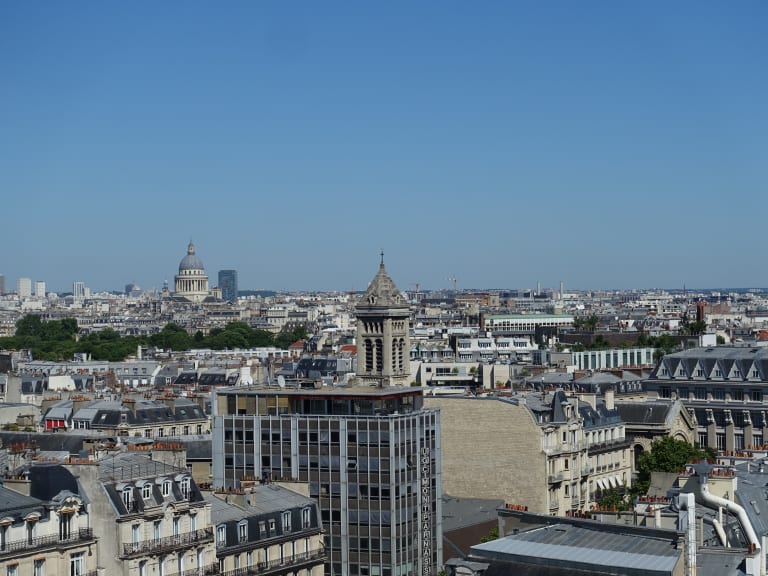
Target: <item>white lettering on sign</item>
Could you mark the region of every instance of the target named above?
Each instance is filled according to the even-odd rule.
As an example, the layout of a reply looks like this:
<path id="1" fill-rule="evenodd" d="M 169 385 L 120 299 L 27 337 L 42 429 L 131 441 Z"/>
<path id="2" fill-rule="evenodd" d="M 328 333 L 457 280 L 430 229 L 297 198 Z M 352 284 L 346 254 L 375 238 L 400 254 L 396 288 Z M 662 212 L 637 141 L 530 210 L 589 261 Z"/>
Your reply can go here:
<path id="1" fill-rule="evenodd" d="M 422 520 L 421 524 L 422 534 L 422 548 L 421 552 L 422 560 L 422 576 L 432 576 L 432 500 L 431 487 L 432 483 L 431 472 L 431 450 L 427 447 L 422 447 L 420 460 L 421 468 L 421 504 Z"/>

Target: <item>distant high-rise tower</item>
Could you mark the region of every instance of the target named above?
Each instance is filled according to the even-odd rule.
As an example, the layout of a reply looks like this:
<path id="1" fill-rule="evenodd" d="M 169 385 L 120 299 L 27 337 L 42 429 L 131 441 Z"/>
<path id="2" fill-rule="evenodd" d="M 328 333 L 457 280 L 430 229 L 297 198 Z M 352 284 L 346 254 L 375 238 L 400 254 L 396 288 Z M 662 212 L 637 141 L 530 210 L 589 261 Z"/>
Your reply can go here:
<path id="1" fill-rule="evenodd" d="M 0 274 L 0 295 L 3 295 L 5 292 L 5 279 L 4 275 Z"/>
<path id="2" fill-rule="evenodd" d="M 17 282 L 17 293 L 20 298 L 24 298 L 32 296 L 32 280 L 29 278 L 19 278 Z"/>
<path id="3" fill-rule="evenodd" d="M 43 297 L 43 299 L 46 295 L 46 285 L 45 281 L 36 281 L 35 290 L 35 295 L 38 297 Z"/>
<path id="4" fill-rule="evenodd" d="M 410 310 L 407 302 L 384 268 L 383 252 L 379 270 L 355 308 L 357 323 L 356 337 L 358 354 L 357 375 L 362 381 L 380 386 L 408 386 L 410 377 L 409 358 L 410 351 L 409 332 L 409 324 Z"/>
<path id="5" fill-rule="evenodd" d="M 73 297 L 81 299 L 85 297 L 85 283 L 80 281 L 73 282 Z"/>
<path id="6" fill-rule="evenodd" d="M 237 300 L 238 294 L 238 275 L 236 270 L 229 269 L 231 270 L 220 270 L 218 273 L 218 286 L 222 292 L 222 299 L 224 300 L 233 302 Z"/>

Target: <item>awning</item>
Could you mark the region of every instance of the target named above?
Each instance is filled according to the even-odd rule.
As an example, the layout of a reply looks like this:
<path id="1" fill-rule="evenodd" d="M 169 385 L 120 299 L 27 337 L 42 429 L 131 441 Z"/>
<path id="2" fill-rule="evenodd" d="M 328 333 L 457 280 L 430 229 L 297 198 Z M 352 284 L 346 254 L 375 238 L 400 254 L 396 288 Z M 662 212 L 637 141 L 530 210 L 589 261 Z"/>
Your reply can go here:
<path id="1" fill-rule="evenodd" d="M 609 477 L 609 478 L 612 488 L 617 488 L 618 486 L 617 478 L 614 476 Z"/>
<path id="2" fill-rule="evenodd" d="M 601 491 L 606 489 L 604 481 L 602 478 L 598 478 L 597 480 L 597 484 Z"/>

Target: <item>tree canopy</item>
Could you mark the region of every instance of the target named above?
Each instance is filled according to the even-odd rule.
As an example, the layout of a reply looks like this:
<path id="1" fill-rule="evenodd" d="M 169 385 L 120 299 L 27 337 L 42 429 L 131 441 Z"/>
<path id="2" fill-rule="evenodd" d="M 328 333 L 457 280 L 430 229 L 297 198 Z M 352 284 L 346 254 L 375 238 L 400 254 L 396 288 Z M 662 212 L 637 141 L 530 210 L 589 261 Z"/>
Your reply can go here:
<path id="1" fill-rule="evenodd" d="M 639 494 L 643 494 L 647 492 L 650 482 L 652 472 L 676 472 L 684 468 L 686 464 L 692 461 L 709 458 L 716 456 L 710 449 L 702 450 L 683 440 L 678 440 L 670 436 L 666 436 L 653 442 L 650 451 L 643 452 L 637 459 L 637 478 L 634 491 Z"/>
<path id="2" fill-rule="evenodd" d="M 30 349 L 34 358 L 46 360 L 70 360 L 75 353 L 88 353 L 95 360 L 120 361 L 135 353 L 139 345 L 147 345 L 174 351 L 183 351 L 195 348 L 208 348 L 216 350 L 273 346 L 286 349 L 296 341 L 306 339 L 308 333 L 303 325 L 275 335 L 269 331 L 254 329 L 242 322 L 232 322 L 221 328 L 212 329 L 208 335 L 198 332 L 191 336 L 183 327 L 173 323 L 167 324 L 159 333 L 146 337 L 122 336 L 111 328 L 78 337 L 78 322 L 73 318 L 45 321 L 38 315 L 28 314 L 16 322 L 16 336 L 0 338 L 0 348 L 11 349 Z"/>

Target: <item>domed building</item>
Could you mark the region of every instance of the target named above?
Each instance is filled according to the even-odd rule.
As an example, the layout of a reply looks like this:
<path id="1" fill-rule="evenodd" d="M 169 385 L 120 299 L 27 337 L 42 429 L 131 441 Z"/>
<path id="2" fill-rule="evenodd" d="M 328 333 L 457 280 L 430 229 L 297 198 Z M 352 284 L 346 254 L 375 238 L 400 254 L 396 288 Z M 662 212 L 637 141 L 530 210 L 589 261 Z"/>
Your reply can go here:
<path id="1" fill-rule="evenodd" d="M 193 302 L 201 302 L 209 296 L 209 284 L 202 260 L 196 255 L 194 243 L 190 242 L 187 249 L 187 253 L 181 260 L 178 273 L 175 277 L 175 291 L 174 296 L 181 297 Z"/>

